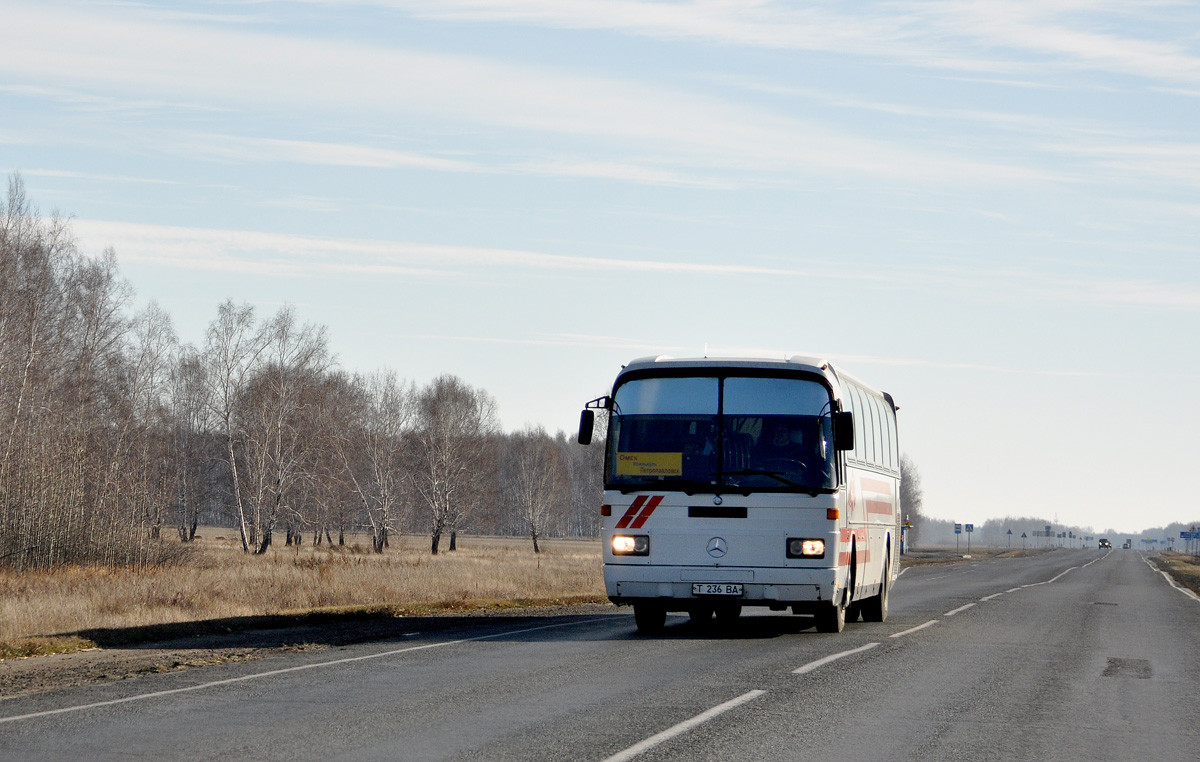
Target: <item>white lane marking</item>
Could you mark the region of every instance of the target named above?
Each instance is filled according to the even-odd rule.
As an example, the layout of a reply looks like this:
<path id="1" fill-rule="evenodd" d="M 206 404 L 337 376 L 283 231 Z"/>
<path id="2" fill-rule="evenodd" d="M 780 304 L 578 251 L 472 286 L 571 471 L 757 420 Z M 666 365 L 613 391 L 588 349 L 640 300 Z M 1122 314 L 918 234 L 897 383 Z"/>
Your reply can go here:
<path id="1" fill-rule="evenodd" d="M 878 642 L 873 642 L 866 645 L 853 649 L 831 655 L 806 664 L 794 670 L 793 674 L 805 674 L 840 659 L 872 649 L 880 645 Z"/>
<path id="2" fill-rule="evenodd" d="M 603 762 L 625 762 L 672 738 L 681 734 L 723 713 L 765 694 L 765 690 L 752 690 L 745 694 L 708 710 L 690 719 L 678 724 L 644 740 L 639 743 L 603 760 Z"/>
<path id="3" fill-rule="evenodd" d="M 949 617 L 973 607 L 977 604 L 974 603 L 969 603 L 944 614 L 945 617 Z"/>
<path id="4" fill-rule="evenodd" d="M 588 620 L 556 624 L 505 632 L 489 635 L 408 647 L 379 653 L 296 666 L 214 681 L 196 685 L 130 696 L 122 698 L 8 717 L 0 717 L 0 724 L 109 706 L 183 693 L 279 675 L 387 657 L 412 652 L 521 634 L 548 629 L 566 627 L 584 623 Z"/>
<path id="5" fill-rule="evenodd" d="M 935 624 L 939 621 L 935 619 L 918 626 L 890 635 L 889 638 L 895 638 L 903 636 L 922 630 Z"/>
<path id="6" fill-rule="evenodd" d="M 1016 588 L 1012 588 L 1005 591 L 1007 593 L 1011 593 L 1019 591 L 1022 587 L 1014 587 Z"/>
<path id="7" fill-rule="evenodd" d="M 1007 593 L 1004 592 L 997 593 L 987 596 L 980 599 L 981 602 L 985 602 L 1001 596 Z M 1005 592 L 1011 592 L 1010 590 Z"/>
<path id="8" fill-rule="evenodd" d="M 912 567 L 906 567 L 901 569 L 901 570 L 897 575 L 897 579 L 901 576 Z"/>
<path id="9" fill-rule="evenodd" d="M 1020 587 L 1025 588 L 1051 584 L 1053 583 L 1070 572 L 1081 567 L 1070 567 L 1051 579 L 1041 582 L 1028 584 Z"/>
<path id="10" fill-rule="evenodd" d="M 1156 567 L 1147 559 L 1143 557 L 1144 560 L 1150 568 L 1162 575 L 1173 588 L 1193 599 L 1200 602 L 1200 596 L 1189 589 L 1181 586 L 1165 571 Z"/>

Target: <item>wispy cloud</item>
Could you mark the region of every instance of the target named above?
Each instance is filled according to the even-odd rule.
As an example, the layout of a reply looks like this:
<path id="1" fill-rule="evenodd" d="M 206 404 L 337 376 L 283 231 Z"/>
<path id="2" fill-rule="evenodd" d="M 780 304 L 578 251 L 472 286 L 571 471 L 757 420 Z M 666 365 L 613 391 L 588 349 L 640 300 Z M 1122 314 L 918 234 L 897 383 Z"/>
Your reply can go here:
<path id="1" fill-rule="evenodd" d="M 441 277 L 459 274 L 464 270 L 483 267 L 526 270 L 626 272 L 725 276 L 738 275 L 802 277 L 815 274 L 812 270 L 733 264 L 714 264 L 569 256 L 529 251 L 398 242 L 322 238 L 294 235 L 134 224 L 82 219 L 74 221 L 74 229 L 87 250 L 97 251 L 111 244 L 122 259 L 182 269 L 224 270 L 286 276 L 333 274 L 403 274 Z"/>
<path id="2" fill-rule="evenodd" d="M 1129 373 L 1107 373 L 1066 369 L 1050 369 L 962 362 L 942 359 L 929 359 L 872 355 L 834 354 L 828 357 L 833 361 L 853 365 L 869 365 L 928 368 L 947 370 L 1036 376 L 1112 378 L 1129 376 Z"/>
<path id="3" fill-rule="evenodd" d="M 103 182 L 130 183 L 161 185 L 179 185 L 181 181 L 123 175 L 91 173 L 62 170 L 40 169 L 19 169 L 13 167 L 13 171 L 18 171 L 25 176 L 83 180 Z"/>
<path id="4" fill-rule="evenodd" d="M 502 337 L 483 335 L 407 334 L 392 334 L 393 338 L 415 339 L 432 341 L 552 347 L 562 347 L 604 349 L 616 349 L 634 352 L 669 352 L 682 351 L 682 347 L 673 346 L 663 343 L 649 343 L 643 338 L 638 338 L 577 334 L 552 334 L 524 337 Z"/>
<path id="5" fill-rule="evenodd" d="M 374 47 L 253 30 L 161 23 L 136 14 L 96 15 L 78 9 L 18 4 L 6 8 L 6 24 L 0 28 L 0 74 L 41 87 L 99 92 L 106 97 L 152 103 L 156 101 L 200 102 L 221 108 L 269 105 L 292 113 L 385 116 L 480 125 L 493 129 L 548 133 L 586 145 L 588 159 L 572 159 L 566 150 L 558 161 L 527 163 L 529 169 L 669 185 L 742 183 L 783 176 L 861 177 L 908 185 L 925 183 L 980 184 L 1051 180 L 1043 170 L 956 153 L 935 144 L 922 148 L 709 95 L 644 83 L 537 68 L 507 61 L 389 47 Z M 421 166 L 452 171 L 472 169 L 462 159 L 360 145 L 332 145 L 304 140 L 230 138 L 199 143 L 200 150 L 246 161 L 257 148 L 279 159 L 360 166 Z M 494 159 L 487 162 L 492 170 L 515 171 L 520 165 Z M 178 150 L 185 150 L 197 140 L 194 134 L 181 139 Z M 656 165 L 628 157 L 655 155 Z"/>
<path id="6" fill-rule="evenodd" d="M 237 162 L 283 162 L 350 167 L 383 168 L 406 167 L 458 172 L 479 171 L 480 167 L 464 161 L 437 156 L 361 145 L 268 138 L 254 138 L 212 134 L 198 134 L 184 137 L 173 145 L 176 150 L 190 155 Z"/>
<path id="7" fill-rule="evenodd" d="M 1089 278 L 1028 268 L 981 269 L 970 265 L 932 267 L 916 263 L 872 266 L 868 271 L 836 262 L 779 267 L 748 263 L 715 263 L 578 256 L 522 250 L 373 240 L 328 238 L 271 233 L 119 223 L 84 219 L 73 224 L 86 252 L 113 246 L 122 260 L 180 269 L 212 270 L 286 277 L 377 276 L 413 276 L 441 278 L 491 271 L 597 272 L 718 278 L 757 277 L 850 283 L 866 288 L 965 294 L 976 293 L 987 299 L 1035 299 L 1146 306 L 1193 311 L 1200 310 L 1200 289 L 1190 284 L 1162 283 L 1144 279 Z"/>
<path id="8" fill-rule="evenodd" d="M 1184 3 L 1090 3 L 1031 0 L 857 3 L 853 5 L 770 2 L 729 3 L 718 0 L 695 0 L 671 3 L 597 0 L 341 0 L 342 4 L 385 6 L 430 19 L 527 23 L 569 29 L 601 29 L 665 39 L 695 39 L 745 46 L 843 53 L 925 67 L 980 72 L 1021 72 L 1031 74 L 1051 66 L 1063 70 L 1090 70 L 1133 75 L 1163 82 L 1200 84 L 1200 57 L 1195 53 L 1189 32 L 1199 19 L 1194 7 Z M 1176 35 L 1177 42 L 1139 38 L 1129 32 L 1133 18 L 1141 24 L 1157 22 L 1159 29 Z"/>

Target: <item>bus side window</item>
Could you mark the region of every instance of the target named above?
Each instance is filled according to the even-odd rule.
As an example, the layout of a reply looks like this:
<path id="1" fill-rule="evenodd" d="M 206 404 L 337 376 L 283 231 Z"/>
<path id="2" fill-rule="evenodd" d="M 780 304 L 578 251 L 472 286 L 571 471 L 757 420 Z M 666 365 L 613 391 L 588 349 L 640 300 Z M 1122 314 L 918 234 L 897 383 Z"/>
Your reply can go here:
<path id="1" fill-rule="evenodd" d="M 888 461 L 886 465 L 891 470 L 895 470 L 897 466 L 895 428 L 893 414 L 890 405 L 885 403 L 883 407 L 884 420 L 886 429 Z"/>
<path id="2" fill-rule="evenodd" d="M 874 396 L 870 396 L 869 399 L 873 420 L 872 430 L 873 452 L 873 463 L 878 466 L 882 467 L 884 462 L 882 430 L 883 426 L 881 418 L 880 400 Z"/>
<path id="3" fill-rule="evenodd" d="M 862 461 L 863 443 L 863 431 L 861 410 L 855 388 L 848 385 L 846 399 L 849 409 L 853 416 L 855 431 L 854 447 L 852 451 L 852 457 L 854 461 Z"/>
<path id="4" fill-rule="evenodd" d="M 883 401 L 876 397 L 871 397 L 871 407 L 875 409 L 875 465 L 881 468 L 886 468 L 888 460 L 887 451 L 887 439 L 888 433 L 887 426 L 883 424 Z"/>

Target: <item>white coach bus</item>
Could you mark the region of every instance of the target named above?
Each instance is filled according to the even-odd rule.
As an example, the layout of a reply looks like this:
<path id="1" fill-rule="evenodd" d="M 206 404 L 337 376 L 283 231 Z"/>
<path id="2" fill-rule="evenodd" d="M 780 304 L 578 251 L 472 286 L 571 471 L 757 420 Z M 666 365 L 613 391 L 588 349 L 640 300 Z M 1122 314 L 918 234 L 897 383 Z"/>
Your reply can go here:
<path id="1" fill-rule="evenodd" d="M 814 616 L 819 632 L 840 632 L 847 621 L 887 619 L 889 590 L 898 573 L 900 540 L 899 469 L 895 405 L 890 395 L 875 390 L 819 359 L 679 359 L 656 357 L 634 360 L 617 375 L 611 394 L 588 403 L 581 417 L 579 442 L 591 443 L 596 408 L 608 412 L 603 504 L 604 576 L 607 596 L 617 605 L 632 605 L 638 630 L 648 634 L 663 629 L 667 612 L 687 612 L 694 621 L 737 619 L 745 605 Z"/>

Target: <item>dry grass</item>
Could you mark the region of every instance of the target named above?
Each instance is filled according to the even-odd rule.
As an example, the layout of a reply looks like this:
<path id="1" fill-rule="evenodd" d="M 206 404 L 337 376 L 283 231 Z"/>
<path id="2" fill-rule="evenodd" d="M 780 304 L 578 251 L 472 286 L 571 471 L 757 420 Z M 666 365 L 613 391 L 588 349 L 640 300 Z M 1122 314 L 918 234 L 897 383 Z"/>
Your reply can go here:
<path id="1" fill-rule="evenodd" d="M 970 554 L 967 554 L 965 545 L 959 550 L 951 546 L 943 547 L 927 547 L 907 552 L 902 558 L 901 567 L 944 564 L 966 561 L 1025 557 L 1049 552 L 1049 549 L 1039 548 L 1010 548 L 972 547 Z"/>
<path id="2" fill-rule="evenodd" d="M 1170 551 L 1163 551 L 1153 559 L 1158 565 L 1162 569 L 1172 576 L 1178 584 L 1200 594 L 1200 558 L 1186 554 Z"/>
<path id="3" fill-rule="evenodd" d="M 542 542 L 543 552 L 535 556 L 527 539 L 459 537 L 459 551 L 430 556 L 427 537 L 404 537 L 381 556 L 354 544 L 345 548 L 275 548 L 262 557 L 246 556 L 232 533 L 225 533 L 230 539 L 201 540 L 185 560 L 175 566 L 143 570 L 74 567 L 50 572 L 23 573 L 0 572 L 0 657 L 89 647 L 87 639 L 60 637 L 95 629 L 128 628 L 217 619 L 340 610 L 387 609 L 395 613 L 604 600 L 599 541 L 551 540 Z"/>

